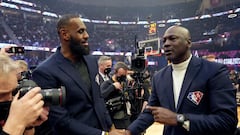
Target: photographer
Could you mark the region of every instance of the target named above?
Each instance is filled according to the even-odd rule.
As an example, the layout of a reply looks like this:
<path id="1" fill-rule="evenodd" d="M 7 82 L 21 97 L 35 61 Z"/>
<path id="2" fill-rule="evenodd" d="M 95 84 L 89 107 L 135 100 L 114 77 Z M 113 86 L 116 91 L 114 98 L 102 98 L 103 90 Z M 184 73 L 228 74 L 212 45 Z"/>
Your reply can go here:
<path id="1" fill-rule="evenodd" d="M 32 89 L 26 94 L 23 97 L 19 98 L 19 93 L 17 93 L 13 98 L 12 92 L 17 86 L 18 85 L 17 78 L 17 66 L 13 60 L 8 56 L 11 54 L 6 53 L 7 48 L 3 48 L 1 49 L 0 58 L 0 120 L 1 128 L 0 135 L 9 135 L 7 134 L 16 135 L 23 135 L 21 134 L 29 135 L 33 135 L 34 133 L 34 126 L 38 126 L 46 120 L 47 120 L 48 111 L 43 108 L 44 101 L 43 103 L 42 99 L 42 95 L 39 93 L 41 89 L 38 87 L 36 87 Z"/>
<path id="2" fill-rule="evenodd" d="M 16 60 L 15 63 L 17 66 L 17 73 L 18 87 L 20 86 L 24 79 L 28 79 L 30 78 L 26 78 L 28 71 L 28 65 L 26 61 L 22 60 Z M 14 89 L 12 93 L 13 95 L 13 96 L 17 94 L 18 90 L 19 89 L 15 89 L 15 91 Z"/>
<path id="3" fill-rule="evenodd" d="M 131 112 L 130 121 L 133 122 L 143 110 L 146 106 L 148 102 L 149 94 L 149 90 L 145 82 L 146 78 L 146 74 L 145 76 L 144 73 L 137 72 L 132 70 L 130 70 L 128 71 L 127 80 L 127 90 L 129 97 L 129 101 L 131 105 L 130 112 Z"/>
<path id="4" fill-rule="evenodd" d="M 26 61 L 22 60 L 16 60 L 15 62 L 18 66 L 17 72 L 18 72 L 17 76 L 18 74 L 17 78 L 18 76 L 18 81 L 22 80 L 23 79 L 23 75 L 24 77 L 25 75 L 28 71 L 28 65 Z"/>
<path id="5" fill-rule="evenodd" d="M 128 66 L 124 63 L 122 62 L 117 62 L 114 66 L 114 73 L 111 79 L 103 82 L 101 85 L 101 92 L 106 102 L 107 107 L 110 113 L 111 118 L 114 124 L 117 129 L 125 129 L 130 123 L 129 116 L 127 113 L 127 109 L 126 105 L 127 103 L 124 98 L 125 90 L 124 90 L 126 83 L 126 79 L 127 71 L 129 70 Z"/>

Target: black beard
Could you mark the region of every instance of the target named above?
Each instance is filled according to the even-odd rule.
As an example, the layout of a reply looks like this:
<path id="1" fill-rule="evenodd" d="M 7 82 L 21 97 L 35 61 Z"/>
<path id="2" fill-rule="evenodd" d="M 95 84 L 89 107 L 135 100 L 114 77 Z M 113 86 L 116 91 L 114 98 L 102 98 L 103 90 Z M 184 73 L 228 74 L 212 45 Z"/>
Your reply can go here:
<path id="1" fill-rule="evenodd" d="M 70 49 L 73 54 L 73 55 L 77 56 L 81 56 L 80 57 L 84 55 L 89 55 L 90 51 L 89 46 L 85 46 L 80 44 L 77 42 L 71 37 L 70 42 Z"/>

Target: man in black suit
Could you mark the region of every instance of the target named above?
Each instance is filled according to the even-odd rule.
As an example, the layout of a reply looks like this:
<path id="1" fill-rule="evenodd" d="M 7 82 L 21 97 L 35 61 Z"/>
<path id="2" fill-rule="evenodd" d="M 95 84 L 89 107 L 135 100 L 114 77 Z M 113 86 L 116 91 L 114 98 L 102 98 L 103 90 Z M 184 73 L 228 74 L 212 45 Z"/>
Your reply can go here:
<path id="1" fill-rule="evenodd" d="M 237 115 L 236 94 L 236 90 L 234 89 L 228 76 L 228 70 L 226 66 L 215 62 L 211 62 L 203 59 L 192 56 L 190 49 L 191 45 L 191 39 L 190 32 L 186 28 L 179 26 L 172 26 L 165 31 L 163 38 L 163 47 L 165 56 L 171 63 L 153 76 L 152 83 L 152 93 L 148 102 L 148 105 L 145 110 L 128 128 L 125 135 L 137 135 L 144 130 L 154 122 L 158 122 L 165 125 L 163 135 L 233 135 L 237 125 Z"/>
<path id="2" fill-rule="evenodd" d="M 112 123 L 108 112 L 105 107 L 104 100 L 101 95 L 99 87 L 95 80 L 98 70 L 97 59 L 89 54 L 89 47 L 88 40 L 89 36 L 85 25 L 78 15 L 65 15 L 60 18 L 57 24 L 57 31 L 60 39 L 61 45 L 54 54 L 36 68 L 33 73 L 33 79 L 40 87 L 45 88 L 54 88 L 62 86 L 65 86 L 66 90 L 66 103 L 64 107 L 56 106 L 51 106 L 50 108 L 49 121 L 50 125 L 54 127 L 53 134 L 60 135 L 103 135 L 107 134 L 112 135 L 117 135 L 116 130 L 111 130 Z"/>

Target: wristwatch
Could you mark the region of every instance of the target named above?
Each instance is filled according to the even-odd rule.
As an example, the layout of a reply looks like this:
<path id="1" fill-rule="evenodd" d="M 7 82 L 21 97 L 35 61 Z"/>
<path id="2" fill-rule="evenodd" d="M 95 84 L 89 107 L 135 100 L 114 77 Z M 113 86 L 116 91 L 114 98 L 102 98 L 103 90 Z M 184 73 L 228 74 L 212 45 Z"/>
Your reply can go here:
<path id="1" fill-rule="evenodd" d="M 183 127 L 184 128 L 188 131 L 190 130 L 190 122 L 187 117 L 183 114 L 177 114 L 176 120 L 177 118 L 177 123 L 178 125 Z"/>
<path id="2" fill-rule="evenodd" d="M 184 122 L 186 121 L 186 117 L 182 114 L 177 114 L 176 118 L 177 122 L 178 125 L 183 126 Z"/>

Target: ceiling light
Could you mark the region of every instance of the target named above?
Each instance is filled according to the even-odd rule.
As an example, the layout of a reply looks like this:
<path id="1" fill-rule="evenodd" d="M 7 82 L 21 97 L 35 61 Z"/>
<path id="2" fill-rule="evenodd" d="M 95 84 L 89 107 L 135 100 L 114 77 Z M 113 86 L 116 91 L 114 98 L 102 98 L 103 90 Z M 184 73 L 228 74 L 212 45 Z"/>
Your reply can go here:
<path id="1" fill-rule="evenodd" d="M 229 13 L 228 18 L 233 18 L 237 17 L 237 14 L 233 13 L 234 14 L 230 14 Z"/>

